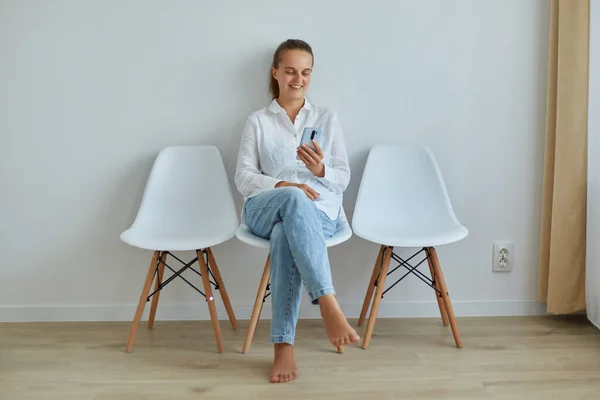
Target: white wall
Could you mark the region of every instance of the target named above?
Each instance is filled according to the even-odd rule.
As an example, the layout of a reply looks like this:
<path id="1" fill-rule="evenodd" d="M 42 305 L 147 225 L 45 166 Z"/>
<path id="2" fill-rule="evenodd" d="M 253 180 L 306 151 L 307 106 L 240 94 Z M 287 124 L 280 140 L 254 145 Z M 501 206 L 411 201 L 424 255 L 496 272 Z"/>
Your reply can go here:
<path id="1" fill-rule="evenodd" d="M 12 0 L 0 4 L 0 105 L 1 261 L 0 320 L 131 320 L 151 253 L 129 247 L 119 241 L 119 234 L 132 223 L 153 158 L 163 146 L 179 144 L 216 144 L 222 153 L 229 176 L 233 176 L 240 134 L 247 114 L 268 103 L 267 72 L 272 52 L 279 42 L 292 36 L 305 39 L 315 48 L 316 62 L 310 96 L 314 102 L 335 108 L 342 118 L 353 175 L 344 202 L 350 217 L 368 150 L 375 142 L 416 141 L 431 146 L 441 166 L 459 219 L 471 230 L 467 240 L 438 249 L 457 315 L 500 315 L 538 313 L 544 308 L 535 303 L 543 153 L 549 2 L 520 0 L 330 1 L 309 0 L 293 3 L 274 1 L 124 1 L 100 2 Z M 349 317 L 357 317 L 378 247 L 356 237 L 330 251 L 337 292 Z M 214 249 L 239 318 L 248 318 L 266 253 L 233 240 Z M 415 278 L 398 284 L 384 299 L 380 316 L 434 316 L 438 314 L 433 292 Z M 160 318 L 208 318 L 204 301 L 181 281 L 162 293 Z M 514 240 L 516 257 L 512 274 L 491 273 L 492 240 Z M 304 302 L 301 316 L 316 316 L 316 309 Z"/>
<path id="2" fill-rule="evenodd" d="M 587 312 L 589 319 L 600 328 L 600 246 L 597 246 L 600 242 L 600 0 L 593 0 L 590 5 L 590 50 L 588 128 L 588 190 L 587 197 L 586 284 Z"/>

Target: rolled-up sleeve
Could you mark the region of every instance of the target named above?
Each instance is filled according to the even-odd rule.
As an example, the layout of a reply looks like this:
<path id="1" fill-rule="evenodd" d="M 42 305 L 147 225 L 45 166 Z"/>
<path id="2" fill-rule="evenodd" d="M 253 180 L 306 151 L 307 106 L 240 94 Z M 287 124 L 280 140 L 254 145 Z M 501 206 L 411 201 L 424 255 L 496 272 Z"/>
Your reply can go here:
<path id="1" fill-rule="evenodd" d="M 258 125 L 248 117 L 243 131 L 238 155 L 236 171 L 234 181 L 239 192 L 246 198 L 254 196 L 264 190 L 273 188 L 280 180 L 263 174 L 260 167 L 260 161 L 258 147 Z"/>
<path id="2" fill-rule="evenodd" d="M 342 127 L 338 117 L 335 113 L 332 117 L 332 138 L 331 158 L 330 165 L 325 165 L 324 177 L 318 178 L 321 183 L 330 190 L 336 193 L 343 193 L 346 189 L 349 183 L 351 175 Z"/>

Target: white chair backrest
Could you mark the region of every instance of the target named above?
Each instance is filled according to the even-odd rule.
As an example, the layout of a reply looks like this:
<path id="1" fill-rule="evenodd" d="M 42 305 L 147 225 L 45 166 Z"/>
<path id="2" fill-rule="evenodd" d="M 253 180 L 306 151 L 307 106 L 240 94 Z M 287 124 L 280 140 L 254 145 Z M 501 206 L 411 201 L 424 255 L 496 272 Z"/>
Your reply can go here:
<path id="1" fill-rule="evenodd" d="M 356 231 L 364 227 L 389 226 L 393 224 L 418 227 L 422 223 L 437 225 L 459 224 L 450 201 L 441 172 L 430 149 L 423 146 L 412 144 L 383 144 L 374 146 L 370 151 L 361 181 L 352 222 Z"/>
<path id="2" fill-rule="evenodd" d="M 175 146 L 162 149 L 158 155 L 151 171 L 134 225 L 140 229 L 159 230 L 168 235 L 191 234 L 212 235 L 222 237 L 233 236 L 238 225 L 238 218 L 227 174 L 219 150 L 214 146 Z"/>

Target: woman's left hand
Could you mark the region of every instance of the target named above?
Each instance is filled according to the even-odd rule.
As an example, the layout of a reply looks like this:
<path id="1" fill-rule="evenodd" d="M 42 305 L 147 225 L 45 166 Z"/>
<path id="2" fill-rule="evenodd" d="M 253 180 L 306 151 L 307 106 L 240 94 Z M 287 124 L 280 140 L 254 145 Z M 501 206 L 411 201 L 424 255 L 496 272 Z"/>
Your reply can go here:
<path id="1" fill-rule="evenodd" d="M 299 157 L 304 163 L 309 170 L 317 177 L 324 177 L 325 168 L 322 162 L 323 156 L 323 152 L 319 145 L 313 139 L 312 143 L 314 147 L 314 150 L 309 146 L 305 144 L 297 148 L 297 153 Z"/>

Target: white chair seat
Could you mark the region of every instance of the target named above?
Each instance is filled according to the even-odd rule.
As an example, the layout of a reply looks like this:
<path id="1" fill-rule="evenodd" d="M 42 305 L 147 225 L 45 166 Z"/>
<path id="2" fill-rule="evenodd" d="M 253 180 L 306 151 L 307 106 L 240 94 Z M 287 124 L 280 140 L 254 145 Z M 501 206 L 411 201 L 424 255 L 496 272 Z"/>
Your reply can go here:
<path id="1" fill-rule="evenodd" d="M 182 229 L 183 224 L 173 223 L 173 221 L 165 221 L 161 228 L 157 229 L 153 227 L 146 228 L 138 226 L 133 227 L 122 233 L 121 238 L 124 242 L 132 246 L 144 249 L 151 250 L 190 251 L 212 247 L 227 241 L 235 236 L 236 225 L 232 225 L 228 230 L 216 229 L 222 225 L 220 220 L 218 224 L 212 223 L 211 219 L 218 219 L 218 215 L 209 216 L 204 215 L 202 222 L 191 224 L 194 227 L 203 227 L 207 230 L 194 229 L 186 230 Z"/>
<path id="2" fill-rule="evenodd" d="M 270 241 L 261 237 L 254 235 L 248 226 L 242 223 L 237 230 L 236 235 L 238 239 L 247 244 L 252 246 L 269 249 L 270 247 Z M 326 243 L 327 247 L 331 247 L 347 241 L 352 235 L 352 230 L 349 224 L 345 221 L 338 229 L 334 235 L 330 238 L 326 239 Z"/>
<path id="3" fill-rule="evenodd" d="M 158 156 L 150 176 L 138 214 L 132 226 L 122 233 L 120 237 L 125 243 L 142 249 L 153 250 L 186 251 L 209 248 L 227 241 L 234 237 L 239 223 L 233 198 L 224 166 L 218 149 L 214 146 L 174 146 L 163 149 Z"/>
<path id="4" fill-rule="evenodd" d="M 430 149 L 423 146 L 404 144 L 396 145 L 378 145 L 371 148 L 357 197 L 352 226 L 355 235 L 378 244 L 396 247 L 434 247 L 455 242 L 468 236 L 468 229 L 461 224 L 456 217 L 439 168 Z"/>
<path id="5" fill-rule="evenodd" d="M 366 226 L 359 224 L 354 224 L 353 228 L 356 235 L 366 240 L 376 243 L 394 247 L 434 247 L 455 242 L 464 238 L 468 235 L 468 230 L 461 225 L 448 224 L 442 227 L 438 222 L 432 225 L 423 224 L 416 226 L 404 224 L 400 221 L 384 220 L 371 224 L 378 226 L 375 230 L 370 224 Z"/>

